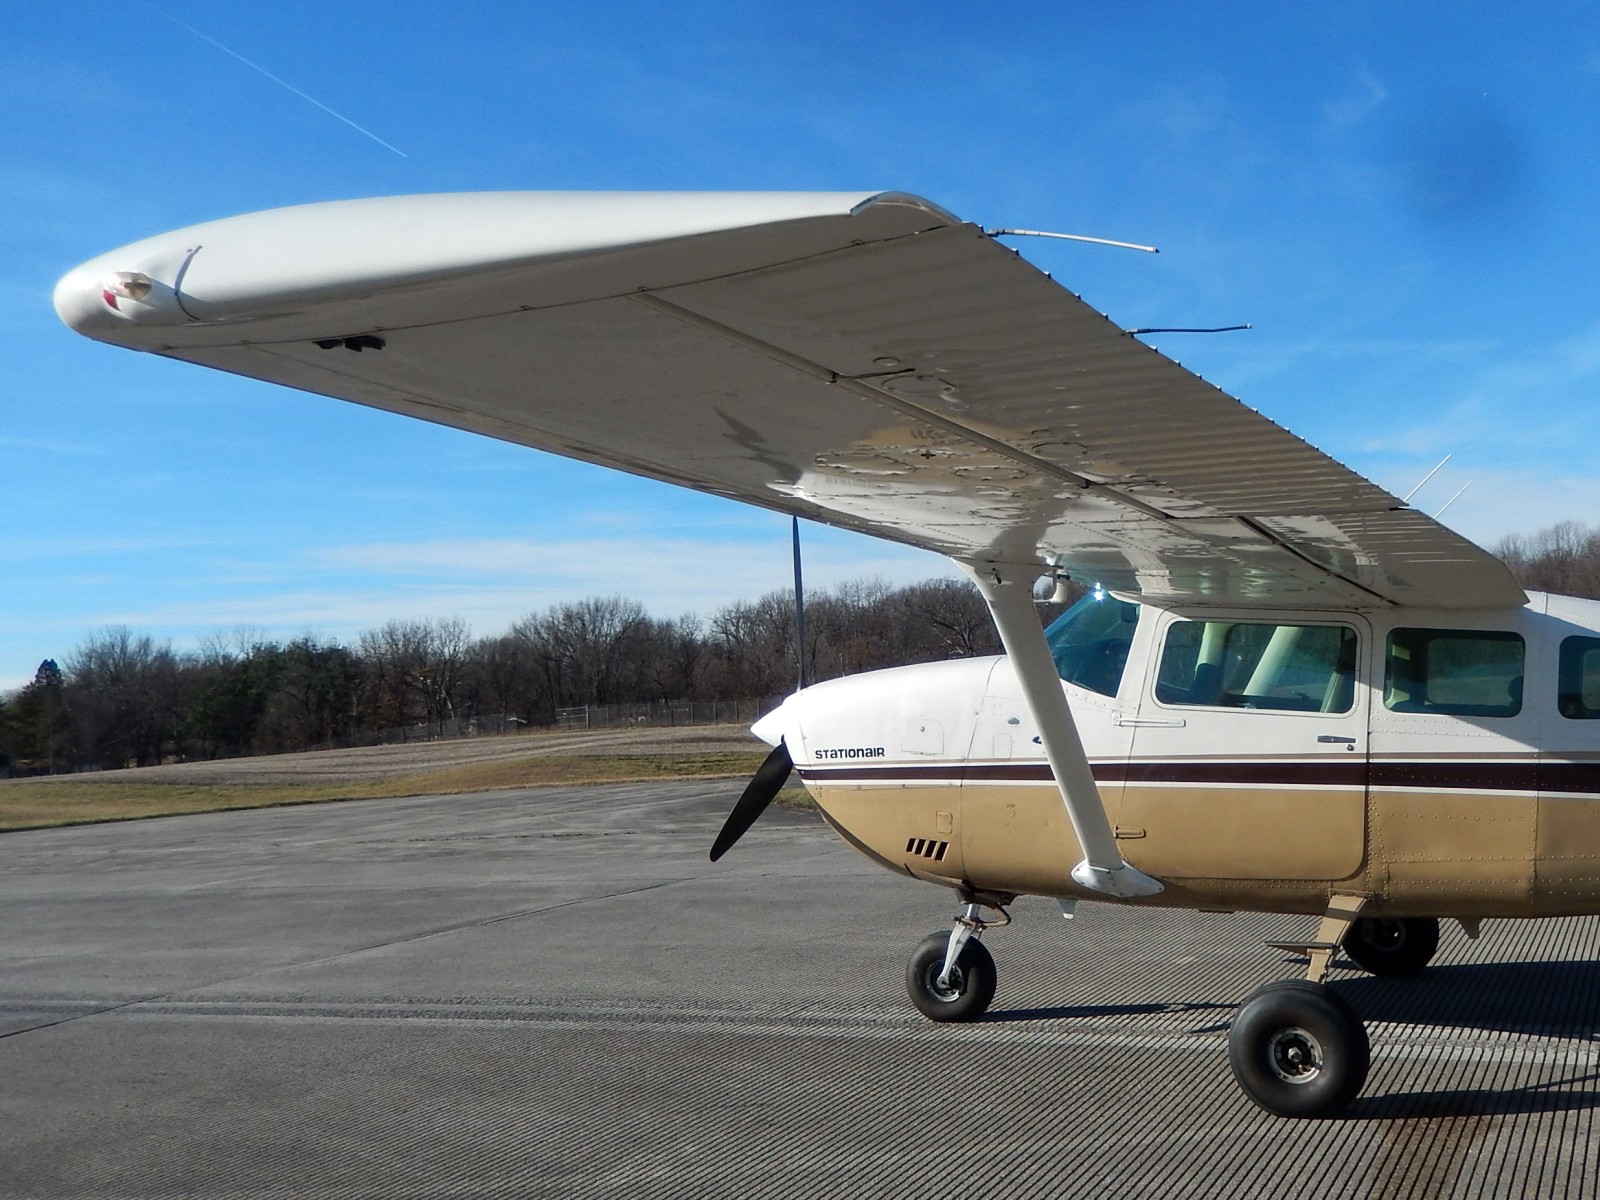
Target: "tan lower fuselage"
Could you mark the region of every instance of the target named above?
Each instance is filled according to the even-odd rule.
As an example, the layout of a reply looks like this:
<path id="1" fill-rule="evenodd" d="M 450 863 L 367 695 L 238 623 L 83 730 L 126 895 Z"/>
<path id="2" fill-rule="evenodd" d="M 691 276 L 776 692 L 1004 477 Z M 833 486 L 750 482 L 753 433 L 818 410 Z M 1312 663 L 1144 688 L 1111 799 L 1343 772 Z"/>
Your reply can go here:
<path id="1" fill-rule="evenodd" d="M 1167 886 L 1145 904 L 1280 912 L 1321 912 L 1333 890 L 1368 894 L 1372 913 L 1465 917 L 1572 915 L 1600 911 L 1600 798 L 1557 789 L 1561 779 L 1600 774 L 1600 763 L 1545 764 L 1546 792 L 1535 790 L 1541 773 L 1536 761 L 1489 763 L 1466 758 L 1453 763 L 1373 762 L 1367 783 L 1270 782 L 1271 778 L 1314 774 L 1283 763 L 1232 763 L 1233 773 L 1255 778 L 1229 786 L 1225 764 L 1097 764 L 1096 776 L 1126 859 Z M 881 768 L 801 772 L 827 819 L 855 847 L 888 868 L 928 881 L 992 892 L 1094 899 L 1069 874 L 1082 855 L 1057 791 L 1042 763 L 998 769 L 968 764 L 903 771 Z M 1479 783 L 1454 790 L 1406 783 L 1408 778 Z M 1180 782 L 1184 774 L 1212 776 L 1202 782 Z"/>

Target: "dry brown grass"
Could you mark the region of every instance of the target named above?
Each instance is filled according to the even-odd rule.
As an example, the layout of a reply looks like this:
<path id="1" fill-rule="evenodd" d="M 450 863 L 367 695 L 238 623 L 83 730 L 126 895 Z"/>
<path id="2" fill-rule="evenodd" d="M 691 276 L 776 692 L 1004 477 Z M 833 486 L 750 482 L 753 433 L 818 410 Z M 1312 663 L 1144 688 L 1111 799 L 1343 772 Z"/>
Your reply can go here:
<path id="1" fill-rule="evenodd" d="M 817 811 L 818 807 L 813 797 L 804 787 L 784 787 L 773 800 L 779 807 L 807 811 Z"/>
<path id="2" fill-rule="evenodd" d="M 652 779 L 742 777 L 753 773 L 764 757 L 764 750 L 736 748 L 658 753 L 589 754 L 541 754 L 438 767 L 399 774 L 377 772 L 365 779 L 332 779 L 312 777 L 299 781 L 247 782 L 213 778 L 190 778 L 167 769 L 0 781 L 0 831 L 130 819 L 154 816 L 355 799 L 391 798 L 582 783 L 647 781 Z"/>

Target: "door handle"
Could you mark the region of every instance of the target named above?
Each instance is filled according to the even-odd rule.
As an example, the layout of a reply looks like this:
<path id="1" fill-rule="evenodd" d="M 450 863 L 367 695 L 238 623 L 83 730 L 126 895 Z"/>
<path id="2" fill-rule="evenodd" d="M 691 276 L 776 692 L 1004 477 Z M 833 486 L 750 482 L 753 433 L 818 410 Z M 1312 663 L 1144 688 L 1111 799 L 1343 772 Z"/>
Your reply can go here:
<path id="1" fill-rule="evenodd" d="M 1358 740 L 1354 737 L 1324 734 L 1318 736 L 1317 741 L 1324 744 L 1342 744 L 1354 746 Z"/>
<path id="2" fill-rule="evenodd" d="M 1184 718 L 1166 718 L 1144 717 L 1123 714 L 1119 713 L 1114 716 L 1113 723 L 1118 727 L 1185 728 L 1186 722 Z"/>

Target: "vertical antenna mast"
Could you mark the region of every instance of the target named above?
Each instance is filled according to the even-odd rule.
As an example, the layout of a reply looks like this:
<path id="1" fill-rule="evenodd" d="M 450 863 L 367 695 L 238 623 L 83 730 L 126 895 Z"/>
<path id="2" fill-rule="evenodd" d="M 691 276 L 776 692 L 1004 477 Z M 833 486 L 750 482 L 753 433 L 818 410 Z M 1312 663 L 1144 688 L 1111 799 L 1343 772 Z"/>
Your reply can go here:
<path id="1" fill-rule="evenodd" d="M 798 516 L 792 518 L 792 539 L 796 626 L 797 691 L 806 688 L 805 653 L 804 599 L 802 575 L 800 539 Z"/>

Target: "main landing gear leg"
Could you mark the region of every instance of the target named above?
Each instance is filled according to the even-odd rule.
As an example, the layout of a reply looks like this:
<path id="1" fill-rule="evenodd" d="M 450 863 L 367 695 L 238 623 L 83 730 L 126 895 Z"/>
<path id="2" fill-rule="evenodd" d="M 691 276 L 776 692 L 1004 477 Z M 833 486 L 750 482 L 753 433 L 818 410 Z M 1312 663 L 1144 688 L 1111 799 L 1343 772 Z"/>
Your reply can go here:
<path id="1" fill-rule="evenodd" d="M 986 928 L 1008 924 L 1011 918 L 1000 905 L 992 905 L 1000 914 L 1000 920 L 984 920 L 979 913 L 982 906 L 972 895 L 963 893 L 964 907 L 948 933 L 940 932 L 927 936 L 909 961 L 906 975 L 907 989 L 914 1006 L 930 1019 L 942 1022 L 972 1021 L 981 1016 L 992 1002 L 998 975 L 991 954 L 978 938 Z"/>
<path id="2" fill-rule="evenodd" d="M 1333 957 L 1367 901 L 1363 896 L 1335 893 L 1311 942 L 1269 943 L 1276 948 L 1304 952 L 1309 959 L 1305 978 L 1271 983 L 1253 992 L 1240 1007 L 1229 1033 L 1229 1061 L 1236 1079 L 1251 1100 L 1269 1112 L 1288 1117 L 1321 1117 L 1337 1115 L 1356 1097 L 1365 1081 L 1370 1061 L 1370 1046 L 1364 1026 L 1350 1005 L 1323 986 Z"/>

